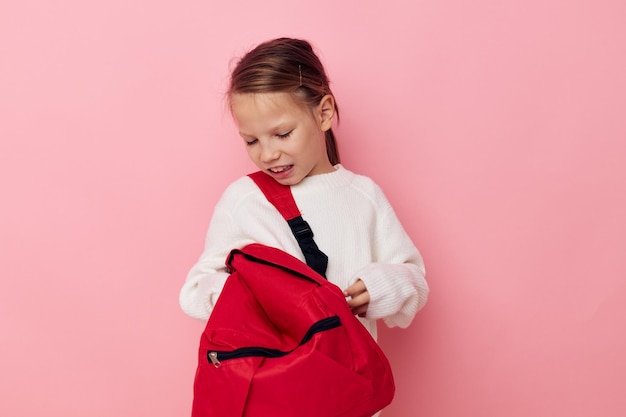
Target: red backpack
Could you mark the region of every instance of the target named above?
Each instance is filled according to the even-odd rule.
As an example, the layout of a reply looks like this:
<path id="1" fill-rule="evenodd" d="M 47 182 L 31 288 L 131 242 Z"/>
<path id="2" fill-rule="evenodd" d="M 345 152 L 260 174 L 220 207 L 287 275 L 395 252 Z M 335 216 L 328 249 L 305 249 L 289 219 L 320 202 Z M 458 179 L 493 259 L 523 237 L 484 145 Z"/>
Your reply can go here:
<path id="1" fill-rule="evenodd" d="M 213 310 L 200 340 L 199 361 L 195 378 L 192 417 L 370 417 L 391 402 L 395 389 L 389 362 L 370 334 L 352 313 L 341 290 L 305 263 L 281 250 L 258 244 L 253 244 L 232 251 L 225 262 L 231 273 Z M 263 172 L 251 175 L 285 218 L 285 206 L 295 206 L 289 188 L 279 184 Z M 298 219 L 300 246 L 307 246 L 308 232 L 302 232 L 302 224 Z M 318 249 L 308 246 L 307 263 Z M 278 202 L 272 192 L 286 197 Z M 268 191 L 265 186 L 267 179 L 274 191 Z M 323 258 L 320 264 L 326 265 Z"/>

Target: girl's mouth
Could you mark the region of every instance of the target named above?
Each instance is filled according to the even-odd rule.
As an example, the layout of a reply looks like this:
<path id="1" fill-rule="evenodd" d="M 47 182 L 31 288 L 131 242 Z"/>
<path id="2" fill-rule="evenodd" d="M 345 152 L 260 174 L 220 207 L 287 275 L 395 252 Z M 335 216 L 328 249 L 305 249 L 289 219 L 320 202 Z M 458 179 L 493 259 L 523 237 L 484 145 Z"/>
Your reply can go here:
<path id="1" fill-rule="evenodd" d="M 293 172 L 294 166 L 295 165 L 283 165 L 285 166 L 281 166 L 273 167 L 268 169 L 269 173 L 275 180 L 280 181 L 285 180 L 291 176 Z"/>
<path id="2" fill-rule="evenodd" d="M 269 167 L 269 171 L 273 173 L 278 174 L 286 171 L 293 167 L 293 165 L 284 165 L 286 166 L 282 166 L 270 168 Z"/>

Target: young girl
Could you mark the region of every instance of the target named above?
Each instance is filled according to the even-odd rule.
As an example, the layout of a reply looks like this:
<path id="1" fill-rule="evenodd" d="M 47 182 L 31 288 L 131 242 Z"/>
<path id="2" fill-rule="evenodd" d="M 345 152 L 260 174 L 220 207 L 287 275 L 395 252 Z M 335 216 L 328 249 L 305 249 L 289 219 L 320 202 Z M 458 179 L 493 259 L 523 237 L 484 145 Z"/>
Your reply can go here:
<path id="1" fill-rule="evenodd" d="M 313 231 L 316 244 L 328 257 L 326 277 L 345 291 L 347 304 L 376 339 L 376 320 L 383 319 L 388 326 L 408 327 L 416 313 L 426 302 L 428 291 L 422 257 L 404 230 L 380 188 L 369 178 L 355 174 L 341 165 L 331 125 L 338 116 L 338 109 L 323 66 L 307 41 L 282 38 L 262 43 L 244 56 L 232 72 L 228 94 L 231 111 L 248 155 L 258 168 L 282 184 L 290 186 L 298 207 Z M 229 251 L 255 242 L 278 248 L 304 261 L 304 257 L 287 223 L 247 175 L 232 183 L 225 191 L 215 208 L 206 239 L 205 249 L 196 265 L 190 271 L 180 293 L 180 304 L 185 313 L 192 317 L 207 320 L 228 276 L 224 263 Z"/>

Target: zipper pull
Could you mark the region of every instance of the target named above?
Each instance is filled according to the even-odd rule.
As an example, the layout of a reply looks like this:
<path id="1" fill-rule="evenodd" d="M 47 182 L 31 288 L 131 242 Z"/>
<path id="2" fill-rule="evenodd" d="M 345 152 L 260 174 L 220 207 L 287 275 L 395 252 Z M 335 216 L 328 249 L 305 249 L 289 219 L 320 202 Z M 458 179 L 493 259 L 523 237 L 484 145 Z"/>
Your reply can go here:
<path id="1" fill-rule="evenodd" d="M 210 360 L 216 368 L 220 368 L 221 367 L 221 363 L 218 359 L 217 356 L 217 352 L 213 351 L 211 352 L 209 352 L 208 356 Z"/>

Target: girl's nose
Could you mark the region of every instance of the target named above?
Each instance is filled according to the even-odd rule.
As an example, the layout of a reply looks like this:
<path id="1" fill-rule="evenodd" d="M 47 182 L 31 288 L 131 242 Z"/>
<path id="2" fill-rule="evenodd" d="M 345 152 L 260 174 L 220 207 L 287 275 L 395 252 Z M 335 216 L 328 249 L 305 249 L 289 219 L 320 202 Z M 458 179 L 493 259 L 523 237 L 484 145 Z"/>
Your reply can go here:
<path id="1" fill-rule="evenodd" d="M 264 162 L 270 162 L 277 159 L 280 155 L 280 151 L 276 148 L 270 145 L 270 146 L 267 145 L 262 147 L 261 154 L 261 160 Z"/>

